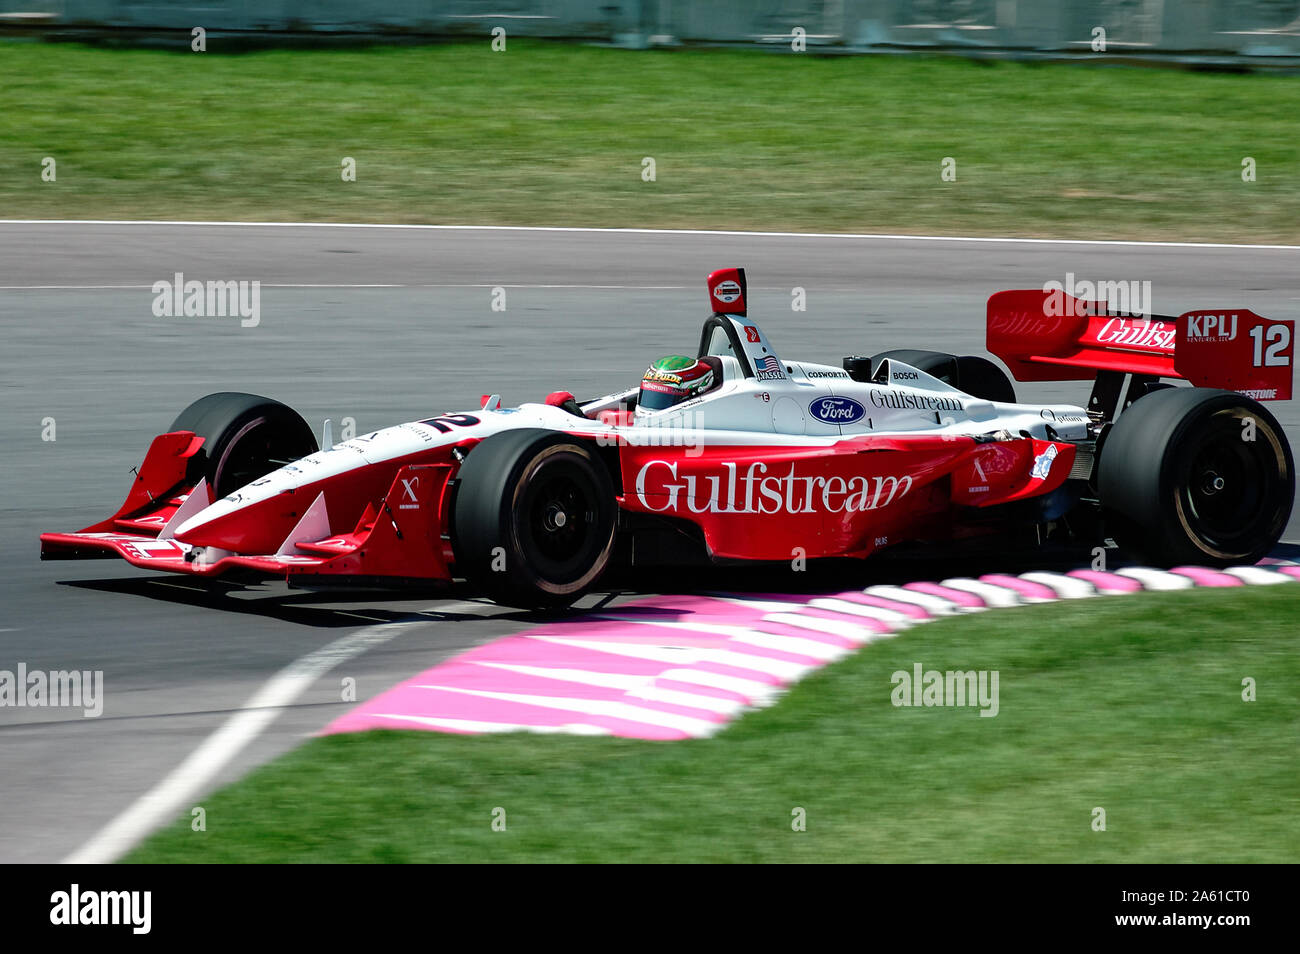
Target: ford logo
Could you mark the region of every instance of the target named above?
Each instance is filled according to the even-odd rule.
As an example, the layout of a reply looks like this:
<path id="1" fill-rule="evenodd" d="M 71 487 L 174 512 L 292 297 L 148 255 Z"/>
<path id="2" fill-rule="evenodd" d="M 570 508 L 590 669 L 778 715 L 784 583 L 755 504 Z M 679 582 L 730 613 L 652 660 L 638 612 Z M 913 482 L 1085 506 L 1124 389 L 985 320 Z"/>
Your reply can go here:
<path id="1" fill-rule="evenodd" d="M 861 403 L 850 398 L 836 396 L 818 398 L 809 405 L 810 412 L 814 418 L 824 423 L 835 425 L 845 425 L 854 423 L 866 417 L 866 409 Z"/>

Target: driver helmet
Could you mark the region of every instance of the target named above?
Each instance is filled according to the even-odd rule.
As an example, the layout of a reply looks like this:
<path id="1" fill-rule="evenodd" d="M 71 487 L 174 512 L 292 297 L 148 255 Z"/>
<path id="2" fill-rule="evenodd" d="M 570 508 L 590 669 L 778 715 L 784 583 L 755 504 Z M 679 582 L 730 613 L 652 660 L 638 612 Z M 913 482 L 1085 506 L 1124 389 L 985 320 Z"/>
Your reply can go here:
<path id="1" fill-rule="evenodd" d="M 720 382 L 720 370 L 712 361 L 671 354 L 652 363 L 646 372 L 641 383 L 637 407 L 639 411 L 658 411 L 670 408 L 704 393 Z"/>

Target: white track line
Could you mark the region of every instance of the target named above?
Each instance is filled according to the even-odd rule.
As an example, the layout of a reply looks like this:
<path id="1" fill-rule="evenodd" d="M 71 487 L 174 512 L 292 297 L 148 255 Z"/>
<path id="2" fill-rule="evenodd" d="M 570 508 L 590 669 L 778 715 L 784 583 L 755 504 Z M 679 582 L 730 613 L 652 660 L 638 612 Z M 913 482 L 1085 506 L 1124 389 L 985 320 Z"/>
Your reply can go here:
<path id="1" fill-rule="evenodd" d="M 202 227 L 373 229 L 510 232 L 626 234 L 799 238 L 845 240 L 867 240 L 1108 246 L 1272 250 L 1300 251 L 1298 245 L 1213 243 L 1125 240 L 1096 240 L 1053 238 L 919 235 L 887 233 L 778 232 L 734 230 L 627 228 L 476 225 L 454 224 L 394 224 L 372 223 L 196 221 L 190 220 L 58 220 L 0 219 L 0 225 L 167 226 Z"/>
<path id="2" fill-rule="evenodd" d="M 428 624 L 423 620 L 368 627 L 340 638 L 292 662 L 267 682 L 163 780 L 143 795 L 83 845 L 63 860 L 66 864 L 109 863 L 119 857 L 157 827 L 173 819 L 235 757 L 321 676 L 341 663 L 391 639 L 410 628 Z"/>

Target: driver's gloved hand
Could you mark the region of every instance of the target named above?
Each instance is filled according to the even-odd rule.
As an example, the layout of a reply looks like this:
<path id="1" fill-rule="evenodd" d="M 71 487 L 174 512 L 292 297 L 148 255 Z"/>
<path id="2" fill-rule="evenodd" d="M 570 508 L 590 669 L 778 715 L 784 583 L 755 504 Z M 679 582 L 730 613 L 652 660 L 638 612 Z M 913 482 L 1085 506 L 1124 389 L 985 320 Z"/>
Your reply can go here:
<path id="1" fill-rule="evenodd" d="M 573 415 L 584 418 L 588 417 L 582 410 L 571 392 L 563 391 L 550 393 L 545 400 L 546 404 L 558 407 Z"/>

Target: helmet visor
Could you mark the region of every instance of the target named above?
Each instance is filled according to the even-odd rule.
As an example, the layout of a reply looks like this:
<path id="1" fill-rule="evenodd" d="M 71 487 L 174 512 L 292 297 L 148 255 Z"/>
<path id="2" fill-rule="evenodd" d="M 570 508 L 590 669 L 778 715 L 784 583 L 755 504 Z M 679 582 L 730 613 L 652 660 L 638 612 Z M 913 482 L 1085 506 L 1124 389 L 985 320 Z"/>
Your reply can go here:
<path id="1" fill-rule="evenodd" d="M 651 411 L 667 409 L 687 399 L 690 395 L 679 389 L 653 385 L 643 383 L 638 401 L 638 408 Z"/>

